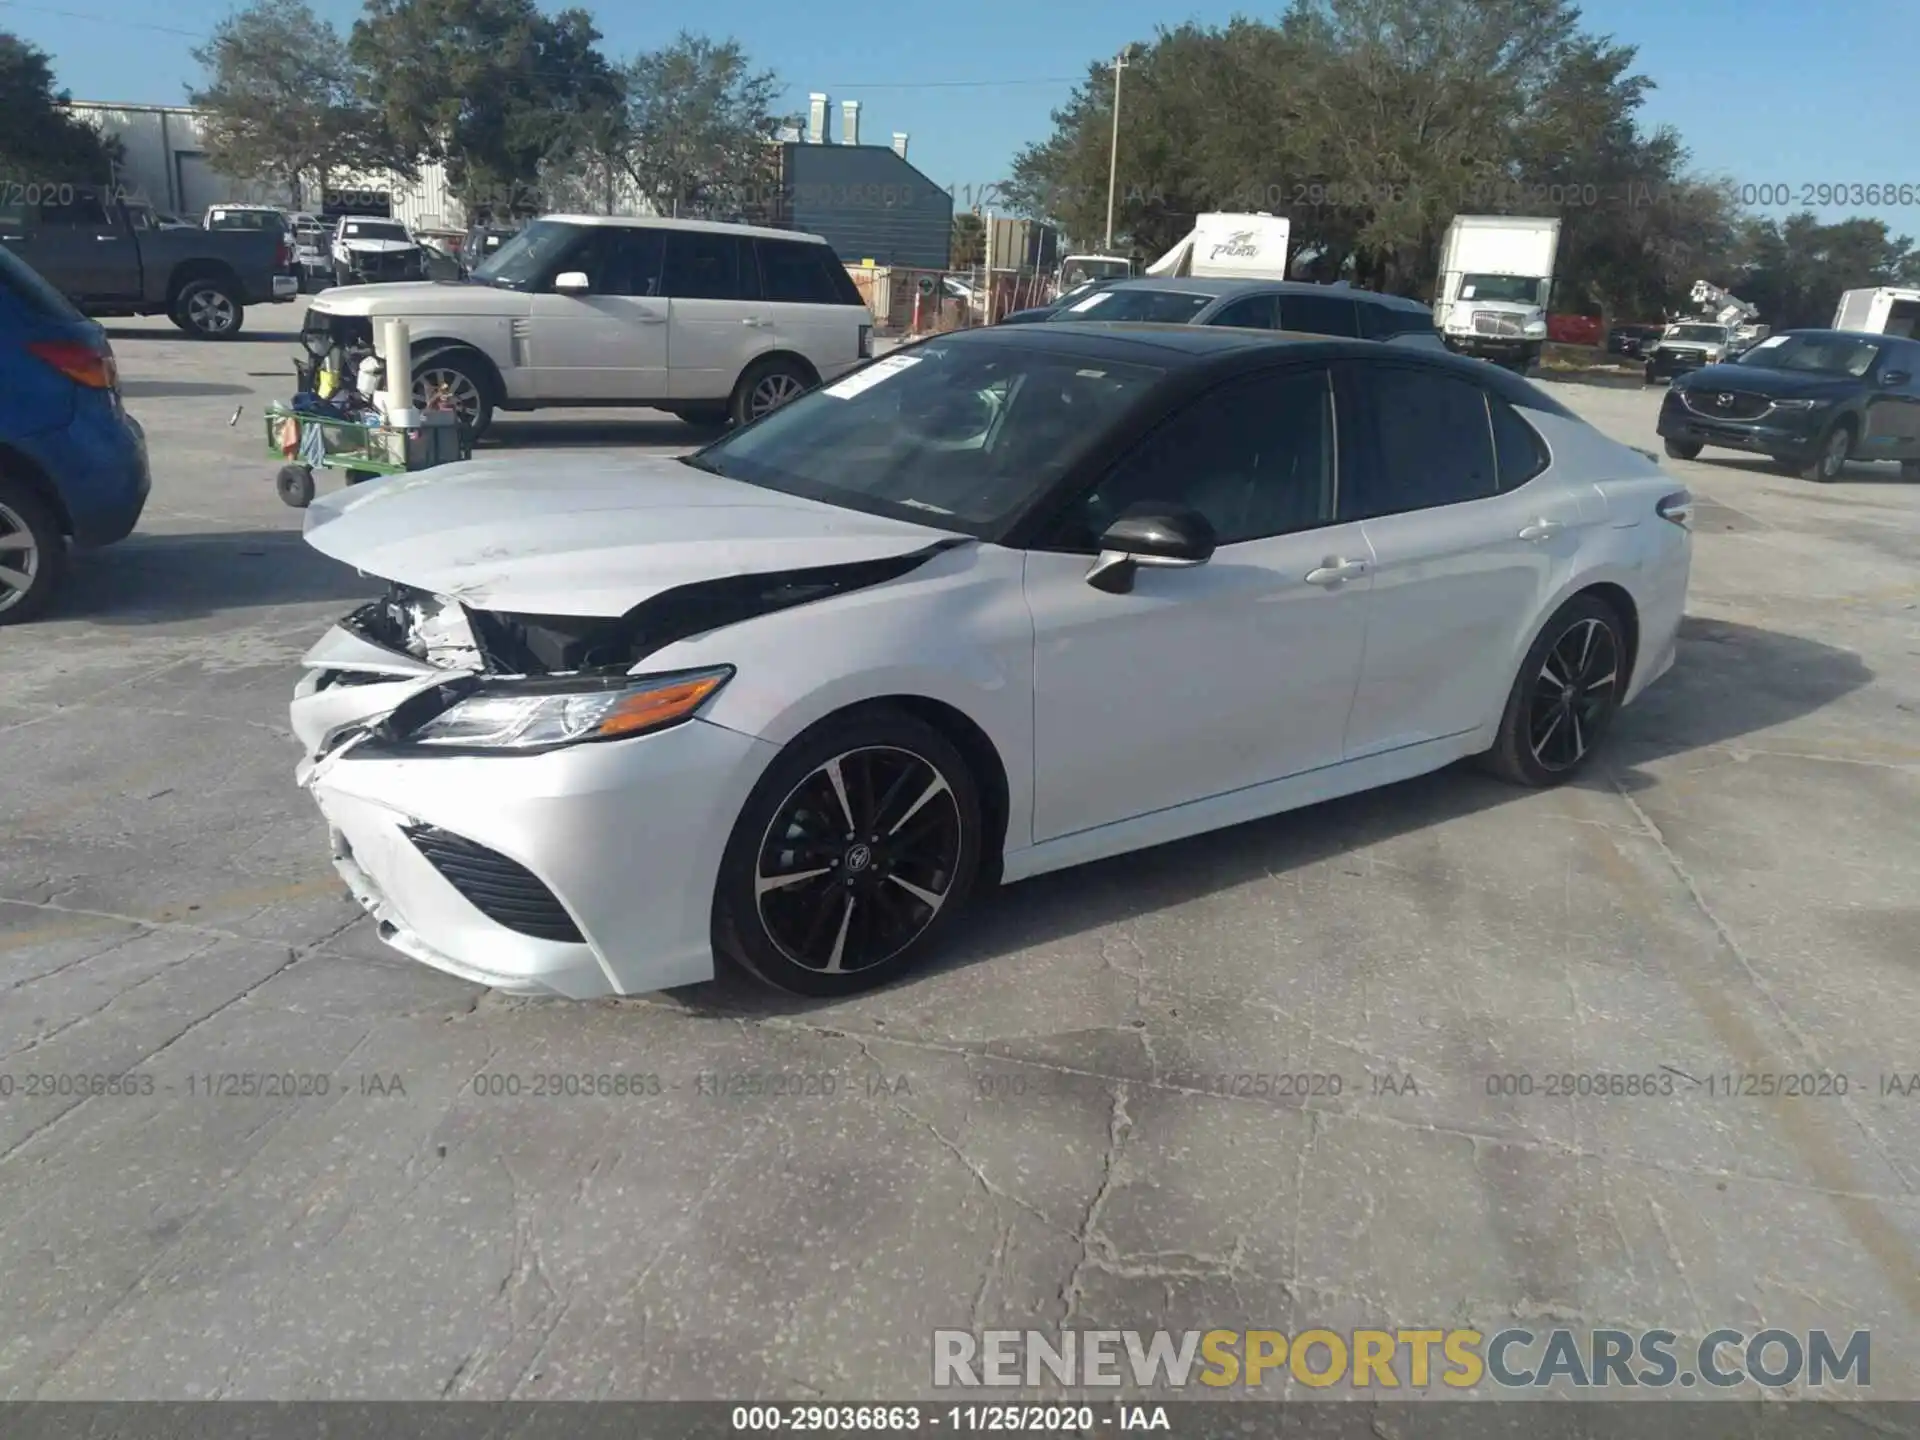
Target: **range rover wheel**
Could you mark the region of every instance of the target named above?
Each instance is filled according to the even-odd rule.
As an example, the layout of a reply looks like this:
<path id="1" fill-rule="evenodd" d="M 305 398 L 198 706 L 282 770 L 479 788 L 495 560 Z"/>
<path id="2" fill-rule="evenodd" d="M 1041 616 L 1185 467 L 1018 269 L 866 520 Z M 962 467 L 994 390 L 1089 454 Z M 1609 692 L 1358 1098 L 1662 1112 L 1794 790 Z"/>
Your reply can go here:
<path id="1" fill-rule="evenodd" d="M 60 583 L 66 560 L 65 542 L 57 521 L 37 495 L 20 484 L 0 475 L 0 626 L 30 621 L 45 611 Z"/>
<path id="2" fill-rule="evenodd" d="M 239 333 L 244 322 L 244 308 L 228 284 L 214 279 L 200 279 L 187 282 L 175 298 L 170 317 L 179 329 L 197 339 L 228 339 Z"/>
<path id="3" fill-rule="evenodd" d="M 1700 443 L 1666 439 L 1664 443 L 1665 452 L 1669 457 L 1684 460 L 1694 460 L 1701 452 L 1703 447 Z"/>
<path id="4" fill-rule="evenodd" d="M 1628 653 L 1621 620 L 1611 607 L 1591 595 L 1579 595 L 1568 601 L 1550 619 L 1527 654 L 1512 688 L 1494 746 L 1481 758 L 1488 769 L 1511 783 L 1532 787 L 1552 786 L 1569 778 L 1583 766 L 1610 725 L 1624 691 Z"/>
<path id="5" fill-rule="evenodd" d="M 748 367 L 737 384 L 730 403 L 730 414 L 735 424 L 746 425 L 798 397 L 815 383 L 815 378 L 805 366 L 795 360 L 773 358 L 760 361 Z"/>
<path id="6" fill-rule="evenodd" d="M 442 399 L 450 403 L 470 437 L 477 440 L 490 427 L 494 407 L 491 391 L 491 379 L 479 363 L 457 351 L 444 351 L 416 359 L 412 380 L 413 403 L 417 409 L 433 408 L 434 402 Z"/>
<path id="7" fill-rule="evenodd" d="M 1828 482 L 1838 479 L 1843 472 L 1853 443 L 1853 430 L 1849 421 L 1841 420 L 1823 439 L 1812 457 L 1803 461 L 1799 471 L 1801 478 L 1816 482 Z"/>
<path id="8" fill-rule="evenodd" d="M 836 997 L 892 981 L 936 945 L 964 907 L 979 869 L 982 841 L 981 808 L 976 784 L 962 756 L 942 734 L 909 714 L 880 708 L 822 723 L 796 739 L 769 768 L 743 807 L 725 853 L 715 897 L 715 939 L 718 948 L 768 984 L 799 994 Z"/>

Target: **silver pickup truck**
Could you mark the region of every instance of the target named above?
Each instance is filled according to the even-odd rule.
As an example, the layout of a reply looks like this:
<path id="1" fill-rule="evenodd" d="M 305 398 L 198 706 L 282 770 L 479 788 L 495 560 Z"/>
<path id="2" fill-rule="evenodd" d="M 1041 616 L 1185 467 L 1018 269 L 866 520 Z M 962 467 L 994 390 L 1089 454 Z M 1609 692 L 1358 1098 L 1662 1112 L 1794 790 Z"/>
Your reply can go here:
<path id="1" fill-rule="evenodd" d="M 65 185 L 20 186 L 0 181 L 0 240 L 91 317 L 167 314 L 181 330 L 198 339 L 227 339 L 239 332 L 249 305 L 291 302 L 300 290 L 290 237 L 282 230 L 220 231 L 165 226 L 151 208 L 108 198 L 90 187 Z"/>

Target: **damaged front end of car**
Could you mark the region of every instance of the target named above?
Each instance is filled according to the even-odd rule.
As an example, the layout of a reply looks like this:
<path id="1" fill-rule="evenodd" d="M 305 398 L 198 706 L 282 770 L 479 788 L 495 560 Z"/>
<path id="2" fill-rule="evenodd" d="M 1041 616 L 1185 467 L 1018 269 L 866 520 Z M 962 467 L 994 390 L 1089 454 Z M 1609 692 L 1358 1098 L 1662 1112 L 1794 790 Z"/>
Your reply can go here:
<path id="1" fill-rule="evenodd" d="M 303 660 L 306 673 L 292 705 L 293 726 L 307 754 L 302 777 L 351 749 L 366 754 L 531 753 L 586 741 L 626 738 L 689 720 L 733 675 L 731 666 L 637 674 L 646 658 L 676 641 L 904 576 L 940 552 L 971 542 L 955 537 L 903 555 L 830 566 L 721 577 L 658 591 L 618 617 L 520 614 L 477 607 L 399 583 L 339 621 Z"/>

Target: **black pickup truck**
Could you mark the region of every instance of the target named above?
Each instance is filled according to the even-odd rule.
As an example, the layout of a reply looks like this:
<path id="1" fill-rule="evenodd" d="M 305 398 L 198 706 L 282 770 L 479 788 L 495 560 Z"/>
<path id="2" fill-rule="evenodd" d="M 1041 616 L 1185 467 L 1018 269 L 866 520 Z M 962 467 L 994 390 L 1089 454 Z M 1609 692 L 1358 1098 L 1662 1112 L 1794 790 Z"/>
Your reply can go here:
<path id="1" fill-rule="evenodd" d="M 240 331 L 247 305 L 290 302 L 300 293 L 291 236 L 276 230 L 214 231 L 165 227 L 151 208 L 110 198 L 87 186 L 24 186 L 0 182 L 0 243 L 4 243 L 91 317 L 166 314 L 188 335 L 204 339 L 228 339 Z"/>

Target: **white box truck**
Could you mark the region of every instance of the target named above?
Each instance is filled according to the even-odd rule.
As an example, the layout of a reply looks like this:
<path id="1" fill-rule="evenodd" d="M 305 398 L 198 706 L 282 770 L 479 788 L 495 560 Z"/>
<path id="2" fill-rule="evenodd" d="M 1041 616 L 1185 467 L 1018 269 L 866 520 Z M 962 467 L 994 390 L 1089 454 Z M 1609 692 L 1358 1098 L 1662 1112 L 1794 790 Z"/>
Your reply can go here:
<path id="1" fill-rule="evenodd" d="M 1194 229 L 1144 271 L 1149 276 L 1166 277 L 1287 279 L 1290 226 L 1288 219 L 1264 213 L 1204 213 L 1197 216 Z"/>
<path id="2" fill-rule="evenodd" d="M 1841 296 L 1832 325 L 1832 329 L 1859 332 L 1876 333 L 1905 338 L 1916 338 L 1917 323 L 1920 319 L 1920 289 L 1881 287 L 1846 291 Z"/>
<path id="3" fill-rule="evenodd" d="M 1538 360 L 1547 335 L 1547 319 L 1560 227 L 1560 219 L 1499 216 L 1456 216 L 1442 242 L 1437 290 L 1433 305 L 1435 323 L 1449 349 L 1494 361 L 1524 373 Z"/>

